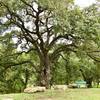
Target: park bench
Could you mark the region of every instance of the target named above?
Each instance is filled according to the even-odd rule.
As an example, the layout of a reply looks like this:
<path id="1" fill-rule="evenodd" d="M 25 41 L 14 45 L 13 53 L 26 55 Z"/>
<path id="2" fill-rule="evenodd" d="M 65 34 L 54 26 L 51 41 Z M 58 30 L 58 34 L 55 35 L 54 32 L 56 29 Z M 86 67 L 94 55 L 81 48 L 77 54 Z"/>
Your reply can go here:
<path id="1" fill-rule="evenodd" d="M 80 80 L 78 81 L 76 81 L 75 84 L 76 84 L 78 88 L 86 88 L 87 86 L 86 81 Z"/>

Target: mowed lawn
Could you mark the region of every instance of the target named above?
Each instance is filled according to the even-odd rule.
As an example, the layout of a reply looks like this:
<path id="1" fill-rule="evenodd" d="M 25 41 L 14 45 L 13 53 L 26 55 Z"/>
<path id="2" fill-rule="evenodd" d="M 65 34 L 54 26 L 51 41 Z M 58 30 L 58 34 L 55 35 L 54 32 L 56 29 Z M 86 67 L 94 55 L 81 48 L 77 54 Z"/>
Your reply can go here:
<path id="1" fill-rule="evenodd" d="M 69 89 L 65 91 L 62 91 L 58 90 L 60 91 L 54 90 L 47 90 L 46 92 L 40 93 L 35 93 L 29 94 L 25 93 L 13 94 L 8 94 L 0 95 L 0 100 L 100 100 L 100 88 L 96 89 L 98 88 L 93 88 L 91 89 Z"/>

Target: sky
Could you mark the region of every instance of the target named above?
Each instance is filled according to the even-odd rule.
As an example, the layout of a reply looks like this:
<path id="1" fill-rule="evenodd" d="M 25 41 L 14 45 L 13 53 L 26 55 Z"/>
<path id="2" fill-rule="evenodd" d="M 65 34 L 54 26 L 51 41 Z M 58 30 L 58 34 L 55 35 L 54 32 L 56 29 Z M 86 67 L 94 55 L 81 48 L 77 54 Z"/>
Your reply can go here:
<path id="1" fill-rule="evenodd" d="M 76 4 L 83 8 L 88 6 L 96 2 L 96 0 L 75 0 L 75 4 Z"/>

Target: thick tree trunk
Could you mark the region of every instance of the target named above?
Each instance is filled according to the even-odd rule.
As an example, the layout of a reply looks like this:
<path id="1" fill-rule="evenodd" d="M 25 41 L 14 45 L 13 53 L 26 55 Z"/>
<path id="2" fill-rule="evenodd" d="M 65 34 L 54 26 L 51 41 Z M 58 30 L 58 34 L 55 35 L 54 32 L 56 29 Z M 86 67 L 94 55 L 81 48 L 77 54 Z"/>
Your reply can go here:
<path id="1" fill-rule="evenodd" d="M 86 83 L 87 83 L 87 87 L 90 88 L 92 88 L 92 78 L 88 78 L 90 79 L 85 79 Z"/>
<path id="2" fill-rule="evenodd" d="M 97 80 L 97 89 L 99 86 L 99 80 Z"/>
<path id="3" fill-rule="evenodd" d="M 65 84 L 69 85 L 70 81 L 70 78 L 68 74 L 69 72 L 66 64 L 65 68 L 66 72 L 66 83 Z"/>
<path id="4" fill-rule="evenodd" d="M 85 82 L 86 80 L 87 88 L 92 88 L 92 85 L 93 77 L 86 76 L 81 68 L 80 70 L 84 79 Z"/>
<path id="5" fill-rule="evenodd" d="M 41 59 L 40 63 L 41 62 L 40 66 L 40 70 L 39 73 L 40 71 L 38 78 L 38 85 L 43 86 L 45 86 L 47 89 L 50 88 L 51 72 L 50 63 L 49 56 L 47 55 L 43 58 L 45 59 Z"/>
<path id="6" fill-rule="evenodd" d="M 24 90 L 27 86 L 29 78 L 29 73 L 27 69 L 25 71 L 25 77 L 24 88 Z"/>

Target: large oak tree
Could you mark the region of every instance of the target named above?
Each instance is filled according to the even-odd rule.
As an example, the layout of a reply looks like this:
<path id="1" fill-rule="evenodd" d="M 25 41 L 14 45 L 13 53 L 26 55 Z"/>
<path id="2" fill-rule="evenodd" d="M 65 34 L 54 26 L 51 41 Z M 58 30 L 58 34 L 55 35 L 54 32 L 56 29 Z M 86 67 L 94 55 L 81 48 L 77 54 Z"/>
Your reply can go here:
<path id="1" fill-rule="evenodd" d="M 71 4 L 71 0 L 62 0 L 64 1 L 56 0 L 50 0 L 52 1 L 46 0 L 18 0 L 16 3 L 16 0 L 8 0 L 10 1 L 4 0 L 5 1 L 0 1 L 0 8 L 1 16 L 5 17 L 6 21 L 1 24 L 12 31 L 12 35 L 18 39 L 18 45 L 21 44 L 25 44 L 23 45 L 22 46 L 22 52 L 23 50 L 28 52 L 32 50 L 36 51 L 37 57 L 38 55 L 39 63 L 38 68 L 36 69 L 38 73 L 38 85 L 46 86 L 46 88 L 49 88 L 50 84 L 52 67 L 54 63 L 59 57 L 61 52 L 64 51 L 72 51 L 76 52 L 78 47 L 82 46 L 84 42 L 88 39 L 89 40 L 94 33 L 93 26 L 95 22 L 99 23 L 94 20 L 92 22 L 90 18 L 86 15 L 92 15 L 86 11 L 85 13 L 81 11 L 77 8 L 74 8 Z M 27 47 L 27 49 L 24 48 Z"/>

